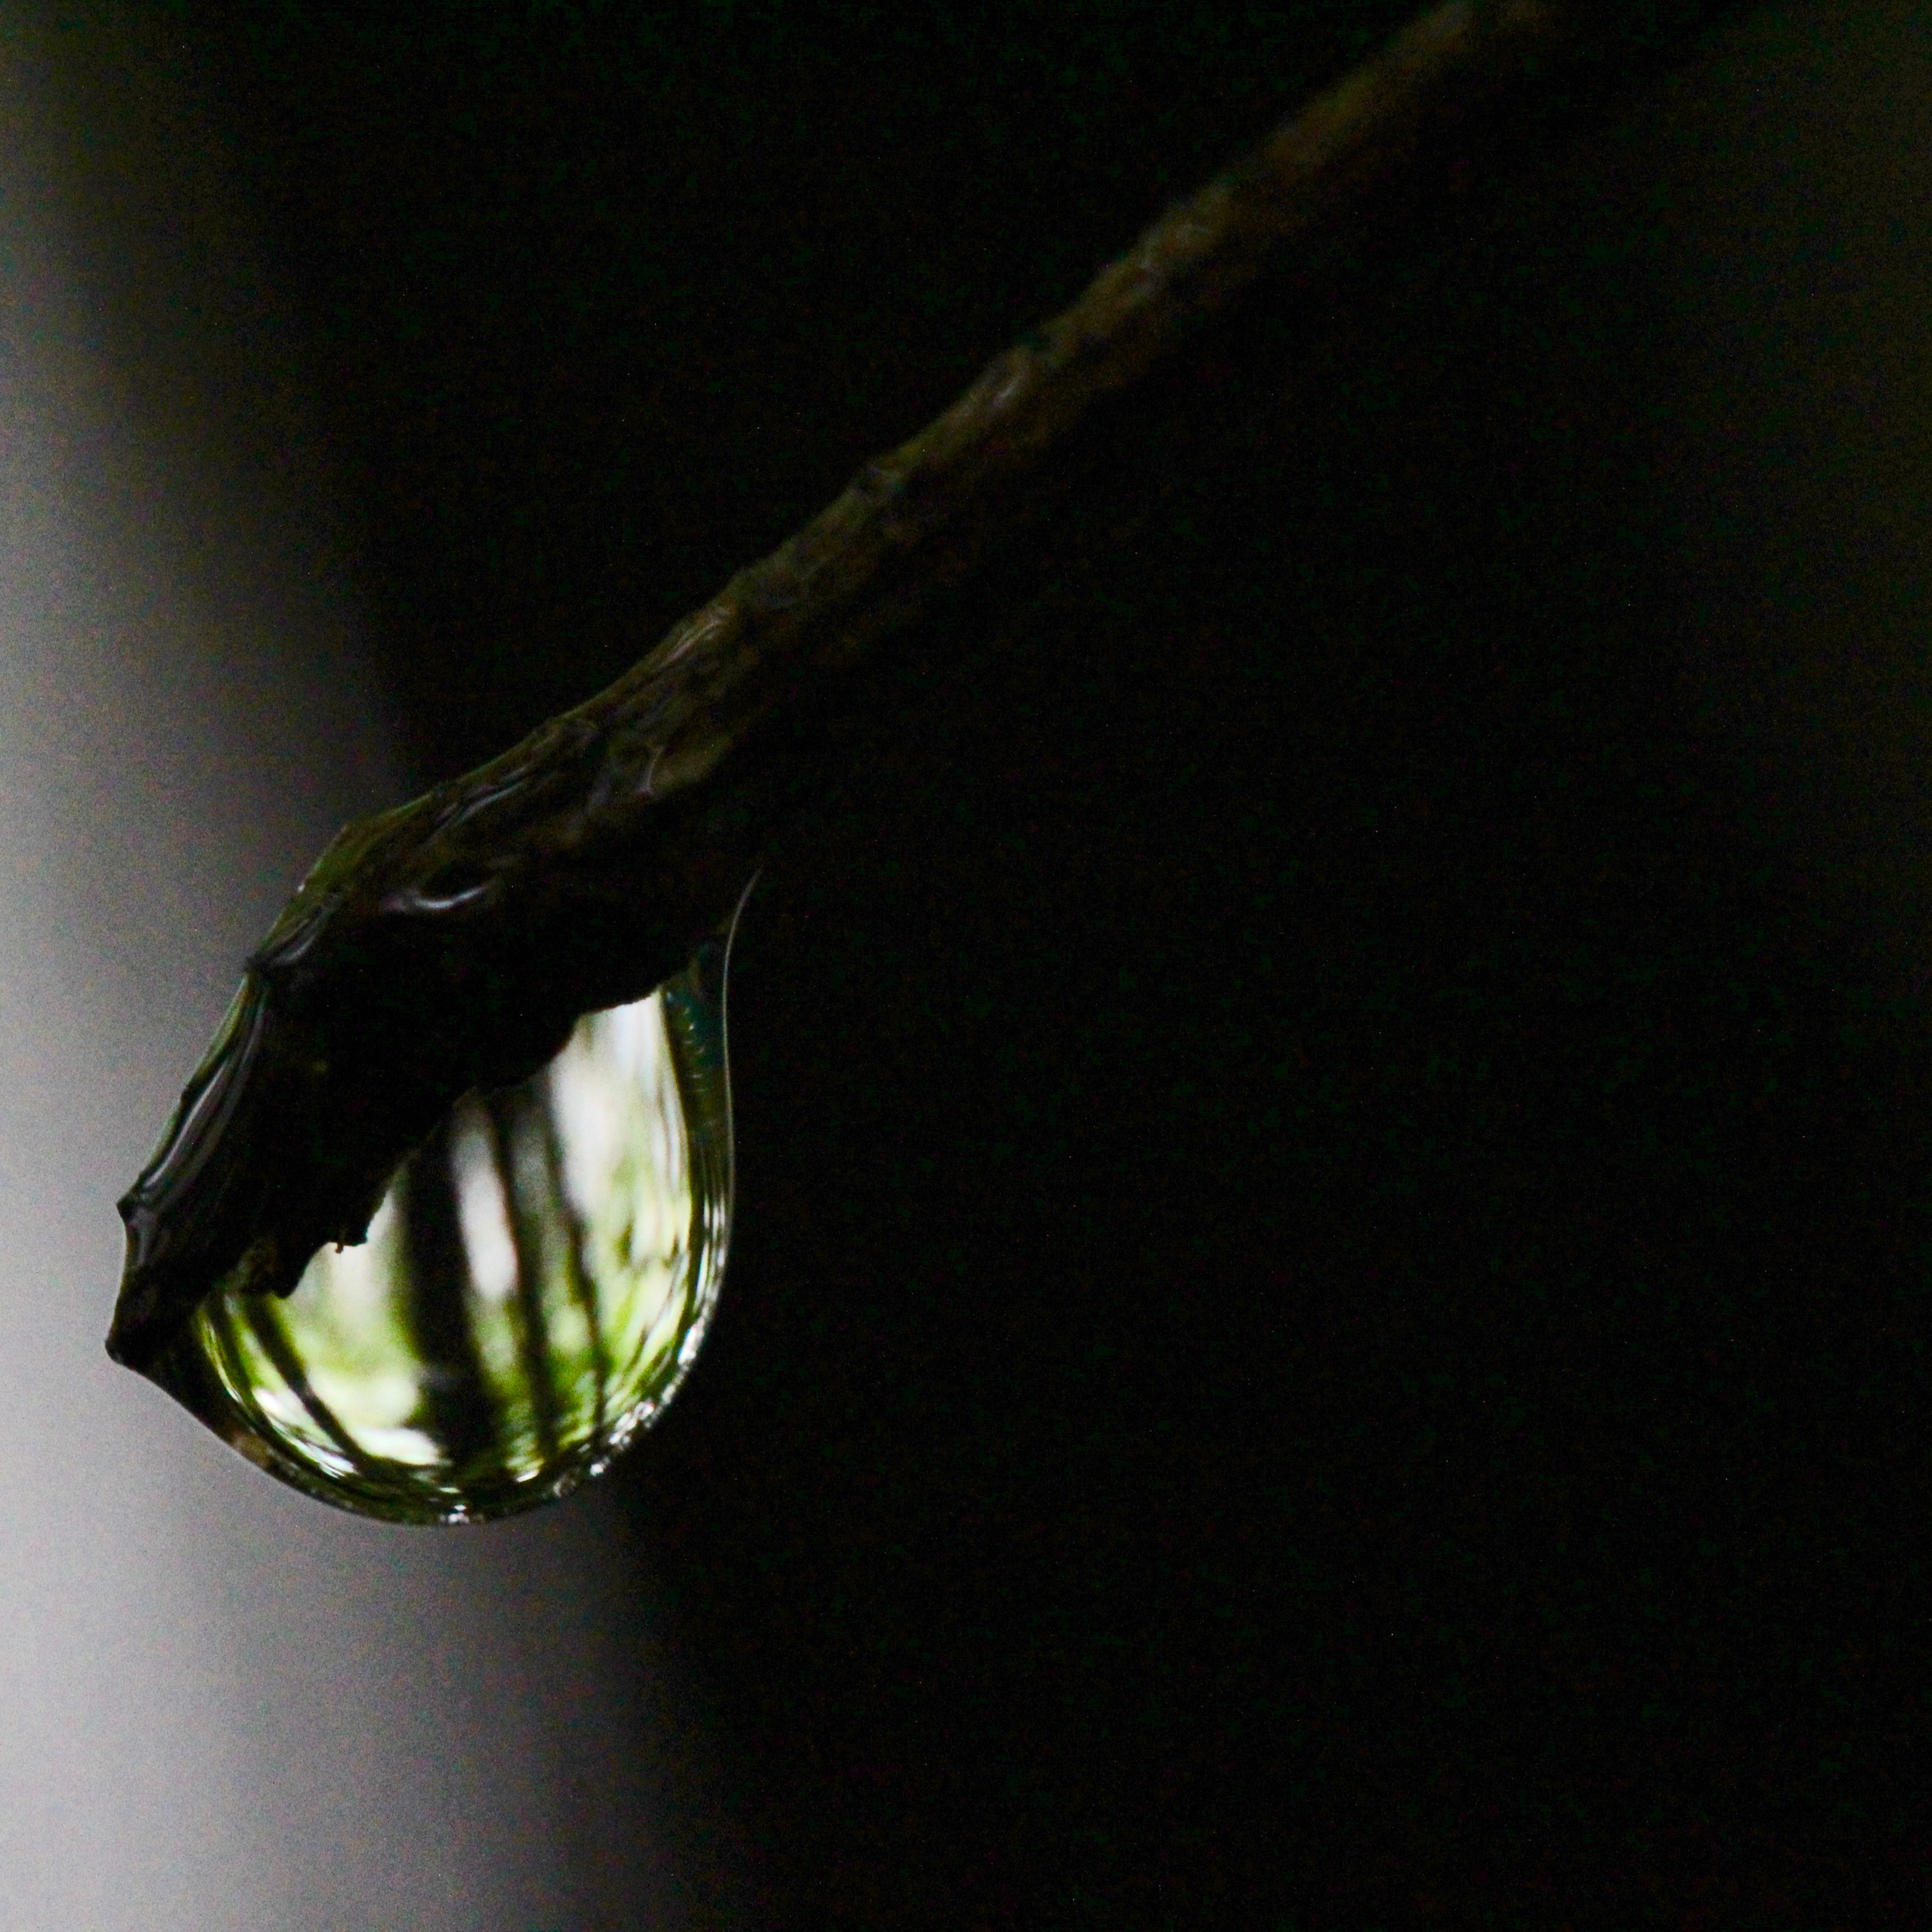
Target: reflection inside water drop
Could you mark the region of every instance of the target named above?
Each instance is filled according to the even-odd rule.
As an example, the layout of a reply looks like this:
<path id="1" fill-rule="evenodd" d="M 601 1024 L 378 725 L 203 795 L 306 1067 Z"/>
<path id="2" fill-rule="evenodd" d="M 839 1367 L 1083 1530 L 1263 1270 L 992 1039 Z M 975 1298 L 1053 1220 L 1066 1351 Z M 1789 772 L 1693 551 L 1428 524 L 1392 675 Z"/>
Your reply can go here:
<path id="1" fill-rule="evenodd" d="M 696 1354 L 716 1300 L 729 1230 L 732 1153 L 720 944 L 645 1000 L 583 1018 L 557 1058 L 521 1085 L 463 1100 L 393 1180 L 362 1245 L 318 1252 L 287 1299 L 222 1288 L 207 1298 L 153 1376 L 250 1460 L 307 1493 L 362 1514 L 405 1522 L 466 1521 L 504 1515 L 558 1496 L 597 1471 L 663 1408 Z"/>

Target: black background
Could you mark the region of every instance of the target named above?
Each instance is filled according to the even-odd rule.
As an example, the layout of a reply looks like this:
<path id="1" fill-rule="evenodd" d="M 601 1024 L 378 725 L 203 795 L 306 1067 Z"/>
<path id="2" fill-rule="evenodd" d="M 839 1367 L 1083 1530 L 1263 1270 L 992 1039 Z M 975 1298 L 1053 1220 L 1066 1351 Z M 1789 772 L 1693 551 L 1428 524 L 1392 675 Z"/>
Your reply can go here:
<path id="1" fill-rule="evenodd" d="M 1922 1726 L 1931 1118 L 1920 1013 L 1839 898 L 1804 886 L 1768 828 L 1778 778 L 1699 700 L 1682 526 L 1693 467 L 1655 279 L 1670 201 L 1615 139 L 1572 130 L 1514 182 L 1478 175 L 1450 217 L 1245 337 L 1133 472 L 1159 512 L 1112 548 L 1067 526 L 984 660 L 944 675 L 891 756 L 861 771 L 773 856 L 742 923 L 731 984 L 740 1208 L 724 1303 L 700 1367 L 666 1420 L 614 1477 L 640 1521 L 668 1639 L 694 1664 L 730 1764 L 728 1836 L 754 1846 L 762 1922 L 872 1926 L 1802 1922 L 1822 1886 L 1876 1923 L 1914 1885 L 1928 1816 L 1910 1749 Z M 950 399 L 982 362 L 1407 9 L 1384 5 L 1181 10 L 1091 0 L 1064 8 L 319 4 L 175 10 L 301 310 L 306 452 L 344 503 L 364 623 L 424 781 L 463 768 L 596 687 Z"/>

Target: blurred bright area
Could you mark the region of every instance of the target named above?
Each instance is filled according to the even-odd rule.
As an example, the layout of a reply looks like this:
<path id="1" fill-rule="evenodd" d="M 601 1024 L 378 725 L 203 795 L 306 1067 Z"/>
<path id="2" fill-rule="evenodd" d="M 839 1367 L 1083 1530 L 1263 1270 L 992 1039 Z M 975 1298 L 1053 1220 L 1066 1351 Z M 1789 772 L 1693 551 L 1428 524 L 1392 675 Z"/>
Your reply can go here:
<path id="1" fill-rule="evenodd" d="M 399 794 L 400 778 L 355 658 L 353 602 L 322 466 L 305 439 L 298 356 L 248 239 L 249 214 L 171 52 L 164 8 L 72 12 L 11 8 L 0 24 L 0 1456 L 8 1500 L 0 1538 L 0 1923 L 48 1932 L 262 1931 L 688 1923 L 666 1847 L 688 1825 L 693 1774 L 661 1744 L 670 1694 L 635 1598 L 644 1566 L 613 1551 L 622 1526 L 593 1498 L 488 1532 L 402 1533 L 344 1518 L 263 1478 L 102 1352 L 121 1250 L 112 1202 L 139 1167 L 224 1004 L 247 947 L 337 824 Z"/>

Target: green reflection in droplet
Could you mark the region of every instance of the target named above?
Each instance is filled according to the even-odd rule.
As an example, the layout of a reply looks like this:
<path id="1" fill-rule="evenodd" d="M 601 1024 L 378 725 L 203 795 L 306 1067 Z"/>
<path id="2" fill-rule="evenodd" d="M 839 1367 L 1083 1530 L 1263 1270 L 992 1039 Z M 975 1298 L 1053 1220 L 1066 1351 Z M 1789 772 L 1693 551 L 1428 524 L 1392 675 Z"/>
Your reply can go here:
<path id="1" fill-rule="evenodd" d="M 730 1228 L 732 1147 L 720 944 L 644 1001 L 585 1017 L 550 1064 L 518 1087 L 464 1098 L 396 1176 L 361 1246 L 322 1250 L 287 1299 L 218 1288 L 152 1370 L 153 1377 L 248 1459 L 308 1494 L 363 1515 L 408 1522 L 476 1521 L 520 1510 L 561 1495 L 602 1468 L 668 1403 L 698 1350 L 716 1298 Z"/>

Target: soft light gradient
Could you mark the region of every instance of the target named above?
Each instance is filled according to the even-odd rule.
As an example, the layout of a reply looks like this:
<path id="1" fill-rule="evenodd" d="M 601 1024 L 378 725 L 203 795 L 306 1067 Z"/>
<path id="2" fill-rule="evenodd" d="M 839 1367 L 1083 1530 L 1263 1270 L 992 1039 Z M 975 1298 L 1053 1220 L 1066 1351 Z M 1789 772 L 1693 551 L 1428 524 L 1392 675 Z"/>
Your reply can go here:
<path id="1" fill-rule="evenodd" d="M 672 1857 L 705 1835 L 688 1718 L 669 1692 L 609 1510 L 590 1498 L 488 1532 L 410 1534 L 343 1517 L 264 1478 L 102 1352 L 122 1245 L 112 1203 L 142 1162 L 226 1000 L 246 947 L 341 819 L 398 796 L 398 775 L 356 674 L 352 602 L 301 430 L 299 376 L 213 137 L 140 28 L 75 49 L 14 13 L 0 25 L 0 1458 L 8 1491 L 0 1539 L 0 1923 L 45 1932 L 344 1932 L 712 1924 L 730 1921 L 729 1902 Z M 126 248 L 104 253 L 105 209 L 124 224 Z"/>

